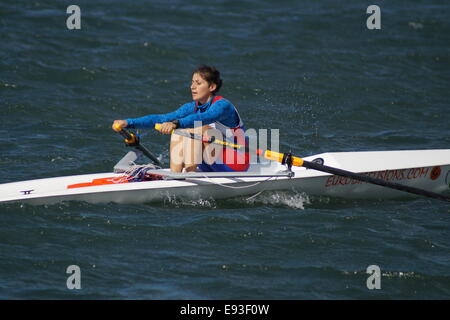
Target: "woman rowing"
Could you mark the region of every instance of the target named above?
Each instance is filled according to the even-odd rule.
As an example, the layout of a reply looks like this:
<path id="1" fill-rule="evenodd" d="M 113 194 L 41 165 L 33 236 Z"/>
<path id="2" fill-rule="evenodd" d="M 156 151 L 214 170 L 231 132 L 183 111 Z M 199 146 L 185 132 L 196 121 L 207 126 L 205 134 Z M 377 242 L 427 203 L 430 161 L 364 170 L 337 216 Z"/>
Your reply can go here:
<path id="1" fill-rule="evenodd" d="M 160 132 L 164 134 L 171 134 L 173 130 L 179 128 L 194 133 L 207 134 L 214 128 L 224 137 L 228 136 L 230 131 L 234 134 L 234 143 L 245 144 L 244 129 L 243 122 L 237 110 L 228 100 L 216 95 L 222 85 L 219 71 L 213 67 L 202 65 L 193 71 L 192 75 L 191 90 L 193 101 L 186 103 L 174 112 L 163 114 L 153 114 L 142 117 L 123 120 L 115 120 L 113 124 L 113 130 L 118 131 L 123 128 L 133 128 L 137 129 L 146 128 L 154 128 L 155 124 L 162 123 Z M 170 167 L 172 172 L 193 171 L 198 170 L 203 171 L 247 171 L 249 166 L 249 153 L 242 153 L 229 148 L 220 149 L 219 152 L 208 152 L 203 158 L 203 148 L 209 148 L 207 144 L 178 135 L 172 133 L 170 148 Z M 194 124 L 199 121 L 204 125 L 194 128 Z M 198 154 L 202 156 L 199 160 Z"/>

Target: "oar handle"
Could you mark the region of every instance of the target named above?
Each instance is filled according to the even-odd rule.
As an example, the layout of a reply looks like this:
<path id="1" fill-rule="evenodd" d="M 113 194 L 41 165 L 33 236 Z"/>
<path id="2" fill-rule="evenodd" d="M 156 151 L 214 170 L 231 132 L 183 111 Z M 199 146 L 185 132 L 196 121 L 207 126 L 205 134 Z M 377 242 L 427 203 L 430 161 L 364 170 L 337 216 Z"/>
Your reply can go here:
<path id="1" fill-rule="evenodd" d="M 154 127 L 155 130 L 160 131 L 161 131 L 161 124 L 160 123 L 156 123 Z"/>
<path id="2" fill-rule="evenodd" d="M 154 127 L 154 129 L 160 132 L 161 130 L 162 124 L 158 123 L 156 123 Z M 175 130 L 174 128 L 170 133 L 173 134 Z"/>
<path id="3" fill-rule="evenodd" d="M 125 129 L 120 127 L 121 126 L 116 125 L 115 128 L 117 132 L 125 138 L 125 142 L 127 145 L 134 146 L 139 145 L 139 139 L 135 134 L 131 133 Z"/>
<path id="4" fill-rule="evenodd" d="M 196 140 L 199 140 L 205 143 L 212 143 L 219 144 L 223 146 L 239 149 L 243 149 L 246 147 L 241 145 L 231 143 L 231 142 L 219 140 L 214 137 L 210 137 L 206 135 L 201 134 L 197 134 L 183 130 L 176 129 L 172 129 L 170 133 L 171 134 L 175 134 Z M 154 129 L 160 132 L 162 124 L 158 123 L 156 123 L 154 127 Z"/>

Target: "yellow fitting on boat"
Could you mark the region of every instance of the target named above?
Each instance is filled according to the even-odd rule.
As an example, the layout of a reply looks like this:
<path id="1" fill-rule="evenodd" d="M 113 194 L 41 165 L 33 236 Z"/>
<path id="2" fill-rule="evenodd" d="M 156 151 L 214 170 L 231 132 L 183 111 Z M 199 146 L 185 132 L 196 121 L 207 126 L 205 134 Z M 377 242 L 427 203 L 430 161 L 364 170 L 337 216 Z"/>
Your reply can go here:
<path id="1" fill-rule="evenodd" d="M 298 157 L 292 157 L 292 165 L 295 166 L 303 166 L 304 160 Z"/>
<path id="2" fill-rule="evenodd" d="M 135 135 L 133 134 L 129 134 L 131 135 L 131 139 L 125 139 L 125 142 L 128 144 L 133 144 L 137 142 L 137 139 Z"/>

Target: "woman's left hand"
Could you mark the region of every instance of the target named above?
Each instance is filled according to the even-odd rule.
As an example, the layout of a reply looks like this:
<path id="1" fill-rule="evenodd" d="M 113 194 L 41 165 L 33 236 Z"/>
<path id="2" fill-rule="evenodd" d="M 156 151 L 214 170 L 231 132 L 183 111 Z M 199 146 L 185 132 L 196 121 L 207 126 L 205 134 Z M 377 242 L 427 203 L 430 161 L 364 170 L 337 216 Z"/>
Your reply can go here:
<path id="1" fill-rule="evenodd" d="M 170 122 L 164 122 L 166 123 L 162 123 L 161 126 L 160 132 L 164 134 L 171 134 L 172 132 L 176 127 L 176 125 L 174 123 Z"/>

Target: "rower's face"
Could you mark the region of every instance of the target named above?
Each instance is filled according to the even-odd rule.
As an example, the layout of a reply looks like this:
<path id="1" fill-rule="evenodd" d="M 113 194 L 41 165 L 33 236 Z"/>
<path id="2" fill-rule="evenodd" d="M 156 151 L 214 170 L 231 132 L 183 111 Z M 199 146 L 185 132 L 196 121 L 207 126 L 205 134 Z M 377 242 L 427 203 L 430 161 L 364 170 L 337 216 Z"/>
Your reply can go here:
<path id="1" fill-rule="evenodd" d="M 192 78 L 191 87 L 190 87 L 192 95 L 193 100 L 203 103 L 207 102 L 208 99 L 212 96 L 213 92 L 216 88 L 216 84 L 214 84 L 214 83 L 210 85 L 205 79 L 203 79 L 201 75 L 197 73 L 195 73 Z"/>

